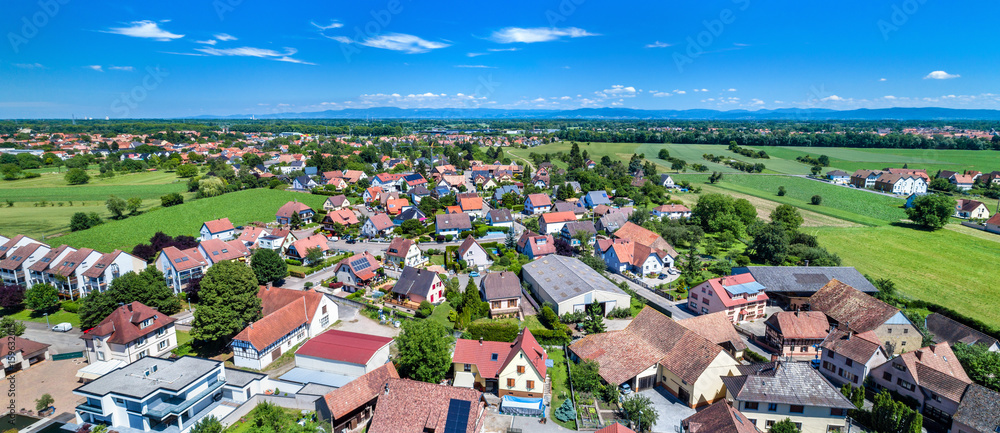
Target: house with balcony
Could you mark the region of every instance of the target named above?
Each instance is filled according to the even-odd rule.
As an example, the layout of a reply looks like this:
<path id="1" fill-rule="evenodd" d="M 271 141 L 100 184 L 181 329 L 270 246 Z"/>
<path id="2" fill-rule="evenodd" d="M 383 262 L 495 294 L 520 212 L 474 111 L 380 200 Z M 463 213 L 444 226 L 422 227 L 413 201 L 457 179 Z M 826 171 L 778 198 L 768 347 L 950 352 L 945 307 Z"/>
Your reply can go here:
<path id="1" fill-rule="evenodd" d="M 87 399 L 75 408 L 75 423 L 106 424 L 113 430 L 128 428 L 145 432 L 184 433 L 210 413 L 221 419 L 255 395 L 263 393 L 267 380 L 266 375 L 225 368 L 223 361 L 191 357 L 172 359 L 145 357 L 74 389 L 73 394 Z"/>
<path id="2" fill-rule="evenodd" d="M 801 432 L 848 432 L 847 414 L 849 410 L 855 409 L 854 405 L 821 375 L 807 363 L 793 362 L 773 362 L 736 366 L 741 375 L 722 377 L 726 390 L 726 398 L 758 428 L 764 431 L 770 430 L 774 424 L 787 418 L 791 420 Z"/>
<path id="3" fill-rule="evenodd" d="M 120 250 L 116 250 L 110 253 L 103 254 L 101 258 L 82 274 L 88 293 L 96 290 L 102 292 L 107 290 L 112 281 L 129 272 L 140 273 L 147 267 L 146 261 Z"/>
<path id="4" fill-rule="evenodd" d="M 18 235 L 13 238 L 9 238 L 0 237 L 5 243 L 0 244 L 0 259 L 5 259 L 8 255 L 18 248 L 34 243 L 42 243 L 23 235 Z"/>
<path id="5" fill-rule="evenodd" d="M 914 350 L 922 343 L 923 337 L 920 332 L 899 309 L 860 291 L 834 278 L 808 299 L 808 306 L 813 311 L 820 311 L 827 315 L 831 325 L 841 325 L 857 333 L 873 331 L 888 353 L 894 355 Z"/>
<path id="6" fill-rule="evenodd" d="M 28 266 L 29 278 L 29 283 L 27 287 L 35 284 L 47 282 L 48 275 L 47 271 L 56 263 L 60 263 L 62 259 L 77 251 L 76 249 L 62 244 L 61 246 L 50 250 L 40 259 L 33 264 Z"/>
<path id="7" fill-rule="evenodd" d="M 278 224 L 290 224 L 294 214 L 298 214 L 302 224 L 307 224 L 311 223 L 315 212 L 308 206 L 301 202 L 291 201 L 280 207 L 276 213 L 276 220 Z"/>
<path id="8" fill-rule="evenodd" d="M 210 266 L 223 261 L 233 261 L 248 262 L 251 255 L 251 253 L 244 243 L 237 240 L 224 241 L 219 239 L 210 239 L 205 241 L 200 242 L 197 248 L 199 253 L 209 262 Z"/>
<path id="9" fill-rule="evenodd" d="M 334 267 L 334 272 L 337 278 L 337 281 L 344 284 L 344 290 L 350 292 L 354 292 L 358 290 L 366 290 L 377 278 L 382 265 L 372 254 L 366 251 L 363 253 L 354 255 L 343 260 Z"/>
<path id="10" fill-rule="evenodd" d="M 30 281 L 30 267 L 49 253 L 50 249 L 47 245 L 36 243 L 31 243 L 15 249 L 0 261 L 0 280 L 6 285 L 14 285 L 28 288 L 32 285 Z"/>
<path id="11" fill-rule="evenodd" d="M 764 292 L 766 288 L 756 281 L 751 274 L 738 274 L 735 275 L 711 279 L 690 290 L 688 308 L 696 314 L 707 314 L 724 311 L 733 323 L 752 320 L 761 319 L 765 317 L 764 309 L 769 298 Z"/>
<path id="12" fill-rule="evenodd" d="M 519 278 L 516 273 L 508 271 L 502 272 L 492 272 L 485 275 L 482 279 L 480 283 L 482 298 L 490 304 L 490 316 L 494 318 L 513 316 L 517 317 L 520 311 L 522 299 L 522 290 Z"/>
<path id="13" fill-rule="evenodd" d="M 593 221 L 573 221 L 565 223 L 559 234 L 562 238 L 569 242 L 571 246 L 578 248 L 581 246 L 581 242 L 578 236 L 582 236 L 581 232 L 587 234 L 585 242 L 588 246 L 593 245 L 596 240 L 597 229 Z"/>
<path id="14" fill-rule="evenodd" d="M 453 213 L 451 214 L 439 214 L 435 216 L 435 222 L 436 234 L 440 236 L 445 236 L 450 235 L 455 236 L 464 231 L 472 230 L 472 224 L 470 216 L 464 213 Z"/>
<path id="15" fill-rule="evenodd" d="M 170 357 L 170 351 L 178 346 L 174 323 L 175 319 L 139 302 L 134 302 L 118 307 L 95 327 L 86 331 L 80 338 L 84 341 L 86 357 L 91 364 L 108 361 L 123 361 L 126 365 L 147 356 L 160 357 Z"/>
<path id="16" fill-rule="evenodd" d="M 550 197 L 545 194 L 538 193 L 534 194 L 529 194 L 524 201 L 524 213 L 528 215 L 534 215 L 544 213 L 550 211 L 552 207 L 552 202 Z"/>
<path id="17" fill-rule="evenodd" d="M 198 251 L 197 247 L 184 250 L 171 246 L 163 249 L 154 261 L 155 265 L 164 275 L 168 286 L 173 290 L 175 294 L 184 291 L 193 280 L 199 280 L 203 277 L 205 272 L 211 265 Z"/>
<path id="18" fill-rule="evenodd" d="M 68 255 L 62 260 L 51 265 L 45 272 L 46 282 L 56 287 L 61 295 L 72 300 L 87 295 L 86 277 L 82 274 L 100 260 L 103 254 L 88 248 L 83 248 L 73 253 Z"/>

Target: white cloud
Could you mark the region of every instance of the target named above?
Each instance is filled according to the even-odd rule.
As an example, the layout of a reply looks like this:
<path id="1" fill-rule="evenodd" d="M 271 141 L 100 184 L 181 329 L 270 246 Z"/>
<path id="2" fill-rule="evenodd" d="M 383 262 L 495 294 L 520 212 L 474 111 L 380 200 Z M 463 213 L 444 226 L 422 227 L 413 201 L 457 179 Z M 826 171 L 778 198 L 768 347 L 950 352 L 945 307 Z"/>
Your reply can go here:
<path id="1" fill-rule="evenodd" d="M 336 20 L 332 20 L 330 24 L 324 26 L 311 21 L 310 23 L 322 31 L 323 30 L 342 28 L 344 25 Z"/>
<path id="2" fill-rule="evenodd" d="M 653 42 L 655 43 L 648 44 L 644 47 L 647 48 L 664 48 L 672 46 L 673 44 L 666 43 L 658 41 Z"/>
<path id="3" fill-rule="evenodd" d="M 734 88 L 730 88 L 728 89 L 727 90 L 727 91 L 731 92 L 735 92 L 738 90 Z"/>
<path id="4" fill-rule="evenodd" d="M 15 63 L 14 66 L 19 68 L 26 69 L 44 69 L 43 65 L 39 63 L 32 63 L 28 64 L 22 63 Z"/>
<path id="5" fill-rule="evenodd" d="M 473 108 L 488 102 L 485 96 L 479 97 L 459 93 L 452 95 L 444 93 L 436 94 L 432 92 L 427 93 L 402 95 L 398 93 L 384 94 L 384 93 L 360 95 L 357 101 L 343 101 L 344 105 L 371 107 L 389 106 L 403 108 Z"/>
<path id="6" fill-rule="evenodd" d="M 105 32 L 110 33 L 123 35 L 133 37 L 154 39 L 160 41 L 168 41 L 185 37 L 181 34 L 177 34 L 161 29 L 157 23 L 148 20 L 130 22 L 128 27 L 111 28 Z"/>
<path id="7" fill-rule="evenodd" d="M 617 85 L 613 85 L 611 89 L 605 89 L 599 92 L 595 92 L 599 95 L 606 97 L 635 97 L 638 93 L 635 87 L 629 86 Z"/>
<path id="8" fill-rule="evenodd" d="M 655 97 L 669 97 L 673 95 L 672 93 L 668 92 L 663 92 L 653 91 L 652 94 Z"/>
<path id="9" fill-rule="evenodd" d="M 546 102 L 545 98 L 538 97 L 530 102 L 537 103 L 542 103 Z"/>
<path id="10" fill-rule="evenodd" d="M 683 90 L 679 90 L 675 89 L 673 92 L 673 93 L 678 94 L 686 94 L 687 92 Z"/>
<path id="11" fill-rule="evenodd" d="M 222 33 L 214 35 L 215 39 L 219 40 L 220 41 L 230 41 L 237 40 L 237 38 L 228 34 L 224 33 Z"/>
<path id="12" fill-rule="evenodd" d="M 752 101 L 751 105 L 757 106 L 766 104 L 765 103 L 763 100 L 762 100 L 754 98 Z M 775 101 L 775 103 L 780 103 L 780 101 Z"/>
<path id="13" fill-rule="evenodd" d="M 880 78 L 879 80 L 880 82 L 884 82 L 888 80 L 885 78 Z"/>
<path id="14" fill-rule="evenodd" d="M 563 96 L 558 99 L 563 100 L 568 100 L 572 99 L 571 97 L 567 96 Z"/>
<path id="15" fill-rule="evenodd" d="M 520 48 L 512 47 L 510 48 L 491 48 L 487 49 L 487 51 L 494 52 L 510 52 L 519 51 L 522 49 Z"/>
<path id="16" fill-rule="evenodd" d="M 101 65 L 89 65 L 84 67 L 100 72 L 104 72 L 104 71 Z"/>
<path id="17" fill-rule="evenodd" d="M 923 78 L 926 79 L 938 79 L 936 80 L 953 79 L 961 76 L 957 74 L 950 74 L 944 71 L 933 71 Z"/>
<path id="18" fill-rule="evenodd" d="M 488 69 L 493 69 L 497 68 L 495 66 L 479 65 L 455 65 L 455 67 L 460 68 L 469 68 Z"/>
<path id="19" fill-rule="evenodd" d="M 109 70 L 121 71 L 132 72 L 135 70 L 134 67 L 130 66 L 109 66 Z"/>
<path id="20" fill-rule="evenodd" d="M 576 27 L 560 28 L 553 27 L 549 28 L 545 27 L 531 28 L 508 27 L 492 33 L 490 39 L 498 43 L 532 43 L 553 41 L 565 37 L 575 38 L 598 35 Z"/>
<path id="21" fill-rule="evenodd" d="M 344 36 L 325 36 L 331 39 L 343 43 L 348 44 L 355 43 L 361 45 L 370 47 L 404 52 L 409 54 L 424 53 L 436 49 L 445 48 L 451 45 L 443 42 L 428 41 L 414 35 L 395 33 L 388 33 L 367 38 L 363 40 L 356 41 Z"/>
<path id="22" fill-rule="evenodd" d="M 486 55 L 489 53 L 480 53 L 470 52 L 465 55 L 468 57 L 476 57 Z"/>
<path id="23" fill-rule="evenodd" d="M 216 45 L 217 41 L 213 39 L 208 39 L 210 40 L 196 41 L 198 40 L 194 41 L 199 44 L 210 45 Z"/>
<path id="24" fill-rule="evenodd" d="M 202 47 L 195 50 L 208 55 L 217 56 L 257 57 L 284 62 L 313 65 L 312 63 L 290 57 L 296 53 L 296 49 L 286 47 L 284 53 L 269 49 L 249 47 L 243 47 L 224 49 L 219 49 L 211 47 Z"/>
<path id="25" fill-rule="evenodd" d="M 891 95 L 887 95 L 883 97 L 884 99 L 893 100 L 898 99 L 895 96 Z"/>
<path id="26" fill-rule="evenodd" d="M 838 96 L 839 95 L 830 95 L 832 96 L 825 97 L 819 100 L 824 101 L 830 101 L 841 102 L 849 100 Z"/>

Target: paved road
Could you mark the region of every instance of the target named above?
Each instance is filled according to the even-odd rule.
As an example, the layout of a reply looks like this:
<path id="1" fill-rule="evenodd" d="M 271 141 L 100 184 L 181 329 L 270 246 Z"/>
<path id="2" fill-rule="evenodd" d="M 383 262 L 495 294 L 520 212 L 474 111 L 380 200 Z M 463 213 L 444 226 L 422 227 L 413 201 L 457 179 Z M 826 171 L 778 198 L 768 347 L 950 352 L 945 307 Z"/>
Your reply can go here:
<path id="1" fill-rule="evenodd" d="M 616 274 L 609 273 L 609 277 L 614 281 L 618 282 L 625 281 L 629 286 L 633 290 L 648 301 L 664 308 L 671 312 L 674 319 L 683 319 L 693 317 L 693 315 L 686 310 L 647 289 L 636 284 Z"/>
<path id="2" fill-rule="evenodd" d="M 51 345 L 50 349 L 50 353 L 55 354 L 73 352 L 85 350 L 84 342 L 80 338 L 82 331 L 75 328 L 68 332 L 53 332 L 47 327 L 45 323 L 38 323 L 25 321 L 24 323 L 27 328 L 22 337 L 34 341 Z"/>
<path id="3" fill-rule="evenodd" d="M 333 277 L 335 265 L 333 265 L 302 278 L 287 277 L 280 286 L 275 285 L 286 289 L 300 290 L 304 290 L 306 282 L 311 282 L 315 285 L 317 285 L 323 280 Z"/>

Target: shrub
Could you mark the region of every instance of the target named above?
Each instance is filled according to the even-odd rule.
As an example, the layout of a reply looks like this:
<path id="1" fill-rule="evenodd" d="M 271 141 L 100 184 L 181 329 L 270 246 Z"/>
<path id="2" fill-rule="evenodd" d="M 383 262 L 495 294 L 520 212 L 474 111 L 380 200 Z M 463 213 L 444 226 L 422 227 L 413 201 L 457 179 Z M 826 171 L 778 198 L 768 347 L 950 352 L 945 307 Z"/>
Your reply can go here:
<path id="1" fill-rule="evenodd" d="M 819 195 L 814 195 L 813 197 L 812 195 L 810 202 L 814 205 L 820 205 L 822 202 L 822 197 Z"/>
<path id="2" fill-rule="evenodd" d="M 291 259 L 287 259 L 285 260 L 286 264 L 296 266 L 301 266 L 302 264 L 303 263 L 299 260 Z"/>
<path id="3" fill-rule="evenodd" d="M 61 304 L 62 309 L 67 312 L 72 313 L 76 313 L 80 310 L 80 306 L 77 302 L 71 301 L 66 301 Z"/>
<path id="4" fill-rule="evenodd" d="M 786 194 L 786 190 L 784 186 L 779 186 L 778 189 L 777 195 L 780 196 L 785 196 Z"/>
<path id="5" fill-rule="evenodd" d="M 748 349 L 749 350 L 744 350 L 743 355 L 744 359 L 753 363 L 759 363 L 768 362 L 769 359 L 753 351 Z"/>
<path id="6" fill-rule="evenodd" d="M 514 340 L 520 330 L 517 324 L 506 322 L 480 322 L 476 323 L 469 323 L 466 334 L 469 339 L 482 339 L 487 341 L 510 342 Z M 535 334 L 537 340 L 539 335 Z"/>
<path id="7" fill-rule="evenodd" d="M 182 195 L 178 193 L 171 193 L 160 197 L 161 201 L 161 205 L 164 207 L 169 207 L 183 203 L 184 199 Z"/>

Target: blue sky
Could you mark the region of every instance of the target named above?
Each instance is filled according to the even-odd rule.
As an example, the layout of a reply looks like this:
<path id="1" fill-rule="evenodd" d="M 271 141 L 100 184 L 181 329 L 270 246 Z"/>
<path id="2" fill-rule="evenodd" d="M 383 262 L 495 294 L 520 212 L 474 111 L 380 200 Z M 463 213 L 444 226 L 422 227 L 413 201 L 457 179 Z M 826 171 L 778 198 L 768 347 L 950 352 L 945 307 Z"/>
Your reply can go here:
<path id="1" fill-rule="evenodd" d="M 826 2 L 738 0 L 683 2 L 569 0 L 551 1 L 333 1 L 290 3 L 253 0 L 218 0 L 159 2 L 46 0 L 11 2 L 0 20 L 7 33 L 0 49 L 0 118 L 71 117 L 168 117 L 313 111 L 385 106 L 412 108 L 462 107 L 571 109 L 585 107 L 625 107 L 645 109 L 743 109 L 816 107 L 840 109 L 921 106 L 964 108 L 1000 108 L 995 32 L 984 18 L 1000 13 L 1000 3 L 993 1 L 944 2 L 931 0 Z"/>

